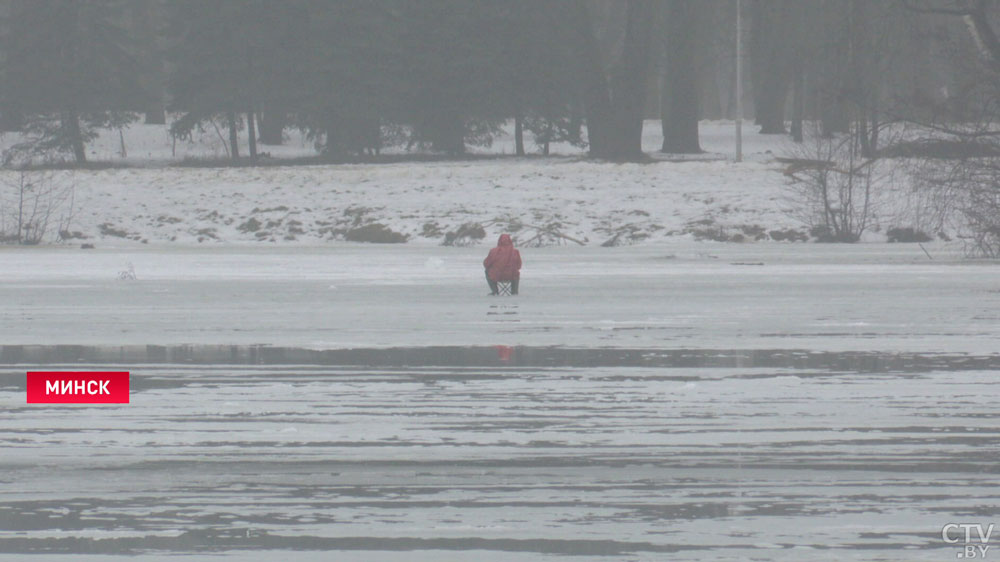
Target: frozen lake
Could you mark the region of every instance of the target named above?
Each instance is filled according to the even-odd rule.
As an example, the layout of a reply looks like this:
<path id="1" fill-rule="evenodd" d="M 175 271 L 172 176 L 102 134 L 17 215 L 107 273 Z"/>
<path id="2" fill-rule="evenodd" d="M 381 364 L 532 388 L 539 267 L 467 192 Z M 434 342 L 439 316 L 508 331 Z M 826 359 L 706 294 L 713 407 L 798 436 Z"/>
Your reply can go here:
<path id="1" fill-rule="evenodd" d="M 522 294 L 514 299 L 490 299 L 482 271 L 483 248 L 343 245 L 326 247 L 238 248 L 153 248 L 93 250 L 0 248 L 5 270 L 0 283 L 0 340 L 3 344 L 166 345 L 189 344 L 262 344 L 323 349 L 383 347 L 505 345 L 636 348 L 777 349 L 995 353 L 1000 337 L 1000 279 L 994 262 L 962 261 L 954 249 L 930 246 L 932 261 L 915 245 L 863 245 L 674 243 L 625 248 L 561 247 L 524 250 Z M 132 264 L 137 280 L 124 282 L 117 277 Z"/>
<path id="2" fill-rule="evenodd" d="M 946 523 L 992 523 L 1000 511 L 995 378 L 999 363 L 995 264 L 959 261 L 942 247 L 930 248 L 932 261 L 916 246 L 717 245 L 681 244 L 621 249 L 561 248 L 526 250 L 522 295 L 515 299 L 488 298 L 478 263 L 483 249 L 343 247 L 269 250 L 4 250 L 5 275 L 0 284 L 0 558 L 83 559 L 119 554 L 154 560 L 193 552 L 209 559 L 422 560 L 953 560 L 960 548 L 940 540 Z M 128 368 L 132 373 L 132 403 L 119 406 L 26 405 L 23 371 L 44 368 Z M 138 280 L 116 279 L 130 261 Z"/>

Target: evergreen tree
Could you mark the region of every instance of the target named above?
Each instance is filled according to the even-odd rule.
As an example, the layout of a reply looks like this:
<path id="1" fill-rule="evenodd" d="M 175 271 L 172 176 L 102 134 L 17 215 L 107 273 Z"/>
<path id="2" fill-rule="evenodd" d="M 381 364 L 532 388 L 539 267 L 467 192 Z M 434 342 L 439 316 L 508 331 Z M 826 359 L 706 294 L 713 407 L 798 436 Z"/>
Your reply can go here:
<path id="1" fill-rule="evenodd" d="M 95 128 L 124 125 L 133 118 L 127 111 L 138 109 L 144 98 L 136 79 L 135 63 L 128 36 L 118 18 L 122 7 L 119 0 L 15 0 L 10 8 L 2 40 L 4 60 L 2 95 L 5 107 L 15 107 L 24 114 L 26 131 L 32 140 L 16 148 L 33 153 L 72 152 L 77 162 L 86 162 L 85 144 L 96 136 Z"/>
<path id="2" fill-rule="evenodd" d="M 340 158 L 347 154 L 378 153 L 384 141 L 381 127 L 389 122 L 401 120 L 407 92 L 402 82 L 406 55 L 402 50 L 399 38 L 406 24 L 402 16 L 402 2 L 391 0 L 374 3 L 358 0 L 331 2 L 324 0 L 309 0 L 308 5 L 308 53 L 305 63 L 310 71 L 302 80 L 301 122 L 315 137 L 325 137 L 324 151 L 331 157 Z"/>
<path id="3" fill-rule="evenodd" d="M 541 147 L 544 154 L 548 154 L 550 142 L 567 142 L 576 146 L 586 146 L 582 131 L 583 119 L 583 106 L 577 83 L 578 78 L 574 66 L 574 53 L 565 28 L 564 18 L 566 7 L 562 2 L 535 2 L 531 0 L 518 0 L 512 4 L 513 21 L 509 28 L 501 31 L 506 34 L 503 40 L 512 47 L 502 62 L 508 67 L 509 76 L 502 78 L 507 96 L 515 100 L 514 119 L 523 118 L 523 128 L 533 134 L 535 144 Z M 523 154 L 523 140 L 518 140 L 518 155 Z"/>
<path id="4" fill-rule="evenodd" d="M 166 18 L 165 14 L 166 0 L 129 0 L 126 4 L 127 27 L 132 37 L 138 64 L 138 80 L 147 96 L 143 108 L 145 115 L 144 123 L 162 125 L 166 124 L 166 71 L 165 62 Z"/>
<path id="5" fill-rule="evenodd" d="M 263 0 L 176 0 L 171 6 L 171 45 L 168 52 L 174 67 L 168 84 L 174 100 L 171 107 L 185 114 L 172 125 L 172 133 L 183 137 L 204 121 L 223 117 L 229 126 L 230 157 L 239 159 L 238 133 L 243 115 L 248 129 L 251 161 L 256 160 L 256 136 L 254 132 L 256 113 L 266 107 L 293 107 L 302 97 L 301 85 L 305 71 L 305 55 L 300 30 L 305 28 L 307 12 L 302 1 L 270 2 Z"/>
<path id="6" fill-rule="evenodd" d="M 404 4 L 403 20 L 407 22 L 402 37 L 402 51 L 406 56 L 404 83 L 409 94 L 404 101 L 405 118 L 412 127 L 415 141 L 429 144 L 436 150 L 456 154 L 465 152 L 465 143 L 489 144 L 501 123 L 512 114 L 511 107 L 513 100 L 504 95 L 503 68 L 502 61 L 510 46 L 496 30 L 509 22 L 508 3 L 483 0 L 429 0 Z"/>

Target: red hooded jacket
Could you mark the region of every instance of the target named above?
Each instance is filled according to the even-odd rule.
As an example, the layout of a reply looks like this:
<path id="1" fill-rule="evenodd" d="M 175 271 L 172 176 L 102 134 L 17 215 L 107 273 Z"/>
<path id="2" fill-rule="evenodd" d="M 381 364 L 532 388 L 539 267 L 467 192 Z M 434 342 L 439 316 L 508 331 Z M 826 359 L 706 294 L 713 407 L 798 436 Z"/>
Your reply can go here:
<path id="1" fill-rule="evenodd" d="M 522 263 L 518 250 L 514 248 L 511 238 L 508 234 L 502 234 L 499 238 L 497 247 L 491 249 L 483 264 L 490 279 L 494 281 L 505 281 L 519 279 L 519 273 Z"/>

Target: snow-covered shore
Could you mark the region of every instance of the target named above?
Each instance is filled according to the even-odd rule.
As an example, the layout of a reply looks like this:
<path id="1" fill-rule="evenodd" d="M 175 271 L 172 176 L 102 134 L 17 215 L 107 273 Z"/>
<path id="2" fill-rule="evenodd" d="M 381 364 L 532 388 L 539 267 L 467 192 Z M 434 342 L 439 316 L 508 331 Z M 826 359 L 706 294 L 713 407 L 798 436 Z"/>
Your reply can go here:
<path id="1" fill-rule="evenodd" d="M 75 183 L 78 212 L 69 230 L 82 232 L 90 242 L 121 245 L 131 242 L 199 244 L 238 243 L 312 244 L 342 240 L 346 232 L 375 222 L 418 243 L 441 244 L 445 235 L 470 222 L 484 226 L 490 244 L 499 232 L 513 230 L 526 242 L 543 228 L 596 246 L 623 232 L 628 239 L 653 240 L 690 234 L 691 230 L 722 227 L 738 232 L 743 225 L 774 229 L 803 228 L 783 211 L 781 196 L 782 176 L 761 163 L 698 162 L 619 165 L 560 159 L 260 168 L 177 168 L 58 172 Z"/>
<path id="2" fill-rule="evenodd" d="M 92 158 L 124 166 L 98 170 L 62 170 L 51 172 L 50 182 L 74 188 L 72 218 L 63 229 L 77 235 L 68 243 L 126 247 L 142 243 L 194 245 L 244 244 L 311 245 L 354 239 L 349 233 L 365 226 L 407 243 L 438 245 L 465 225 L 482 226 L 484 238 L 465 241 L 474 244 L 492 243 L 500 232 L 511 231 L 520 244 L 633 244 L 680 238 L 746 241 L 779 239 L 791 232 L 807 233 L 801 212 L 792 212 L 787 178 L 772 157 L 792 150 L 786 137 L 747 132 L 747 161 L 732 162 L 732 123 L 706 122 L 701 125 L 705 154 L 683 161 L 658 159 L 659 124 L 648 121 L 644 147 L 655 160 L 644 164 L 621 164 L 587 161 L 579 149 L 563 146 L 553 157 L 493 158 L 473 160 L 234 168 L 172 166 L 183 158 L 216 157 L 218 138 L 198 137 L 175 155 L 163 127 L 136 125 L 126 131 L 132 156 L 122 159 L 114 155 L 118 135 L 106 135 L 94 143 Z M 894 208 L 873 219 L 870 240 L 885 240 L 884 231 L 894 226 L 914 226 Z M 292 157 L 316 154 L 312 144 L 296 136 L 274 156 Z M 488 149 L 479 149 L 479 156 L 510 154 L 510 138 L 503 137 Z M 8 183 L 16 179 L 16 172 L 0 172 Z M 7 134 L 0 146 L 8 146 L 17 139 Z M 56 214 L 70 216 L 65 207 Z"/>

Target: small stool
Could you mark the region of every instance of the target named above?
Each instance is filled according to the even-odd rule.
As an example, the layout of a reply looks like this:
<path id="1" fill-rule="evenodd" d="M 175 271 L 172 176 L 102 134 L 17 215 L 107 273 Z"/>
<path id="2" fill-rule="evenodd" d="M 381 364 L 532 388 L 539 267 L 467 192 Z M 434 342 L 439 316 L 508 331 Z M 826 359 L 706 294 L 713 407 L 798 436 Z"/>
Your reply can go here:
<path id="1" fill-rule="evenodd" d="M 511 291 L 512 281 L 497 281 L 498 294 L 501 296 L 511 296 Z"/>

